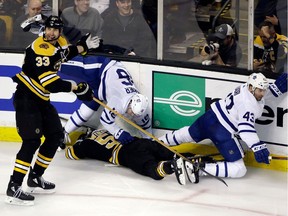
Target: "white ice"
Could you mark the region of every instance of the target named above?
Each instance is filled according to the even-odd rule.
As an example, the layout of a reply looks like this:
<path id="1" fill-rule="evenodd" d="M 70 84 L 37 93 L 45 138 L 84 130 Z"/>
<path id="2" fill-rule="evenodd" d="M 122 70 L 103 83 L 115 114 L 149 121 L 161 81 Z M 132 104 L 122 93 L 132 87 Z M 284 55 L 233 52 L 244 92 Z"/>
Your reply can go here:
<path id="1" fill-rule="evenodd" d="M 56 184 L 56 193 L 48 195 L 35 195 L 35 206 L 15 206 L 4 203 L 8 181 L 13 169 L 15 157 L 20 147 L 20 143 L 6 142 L 0 142 L 0 216 L 50 216 L 54 215 L 65 216 L 111 216 L 115 215 L 120 216 L 182 216 L 186 215 L 205 216 L 271 216 L 288 216 L 287 201 L 287 172 L 282 172 L 248 167 L 248 172 L 244 178 L 238 179 L 225 179 L 229 187 L 212 178 L 205 177 L 201 178 L 199 184 L 189 184 L 185 186 L 179 185 L 174 175 L 168 176 L 164 180 L 158 181 L 139 175 L 128 169 L 123 167 L 107 166 L 107 163 L 91 160 L 72 161 L 65 158 L 64 151 L 57 152 L 53 161 L 42 177 Z M 26 180 L 23 185 L 25 190 Z"/>

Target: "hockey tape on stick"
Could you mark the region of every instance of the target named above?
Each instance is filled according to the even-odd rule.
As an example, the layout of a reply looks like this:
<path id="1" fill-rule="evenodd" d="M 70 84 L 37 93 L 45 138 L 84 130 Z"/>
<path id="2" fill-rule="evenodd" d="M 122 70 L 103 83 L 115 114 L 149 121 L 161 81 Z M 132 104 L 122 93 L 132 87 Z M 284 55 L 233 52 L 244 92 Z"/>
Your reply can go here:
<path id="1" fill-rule="evenodd" d="M 138 125 L 133 122 L 116 111 L 111 108 L 101 101 L 94 97 L 93 96 L 93 100 L 119 117 L 126 122 L 140 131 L 154 140 L 178 156 L 182 158 L 182 159 L 191 163 L 191 160 L 188 159 L 178 152 L 170 148 L 164 143 L 150 133 L 145 130 Z M 227 183 L 222 179 L 209 173 L 203 169 L 200 168 L 201 170 L 210 176 L 215 178 L 223 183 L 228 187 Z"/>
<path id="2" fill-rule="evenodd" d="M 288 157 L 286 156 L 269 156 L 268 159 L 271 160 L 288 160 Z"/>

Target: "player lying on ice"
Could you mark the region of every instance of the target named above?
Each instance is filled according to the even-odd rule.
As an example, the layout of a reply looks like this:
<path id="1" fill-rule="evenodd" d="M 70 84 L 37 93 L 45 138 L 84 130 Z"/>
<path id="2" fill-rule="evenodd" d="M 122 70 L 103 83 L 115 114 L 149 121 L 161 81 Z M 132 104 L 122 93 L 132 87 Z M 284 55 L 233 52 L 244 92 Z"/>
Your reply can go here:
<path id="1" fill-rule="evenodd" d="M 224 158 L 224 161 L 213 163 L 203 163 L 199 162 L 193 163 L 194 168 L 183 160 L 183 168 L 187 174 L 198 172 L 200 176 L 205 175 L 199 168 L 203 169 L 207 172 L 215 176 L 222 177 L 239 178 L 244 176 L 247 170 L 243 161 L 244 153 L 241 144 L 234 135 L 238 135 L 248 146 L 254 153 L 255 158 L 258 163 L 264 163 L 269 164 L 269 152 L 265 143 L 260 140 L 254 127 L 256 118 L 261 117 L 265 103 L 264 98 L 269 98 L 269 94 L 273 98 L 280 96 L 287 92 L 287 73 L 281 74 L 273 84 L 269 84 L 264 75 L 260 73 L 254 73 L 249 76 L 247 83 L 243 84 L 237 88 L 225 98 L 213 103 L 208 111 L 194 122 L 191 126 L 187 126 L 175 131 L 163 135 L 159 139 L 170 146 L 174 146 L 183 143 L 191 142 L 196 143 L 206 139 L 210 139 Z"/>
<path id="2" fill-rule="evenodd" d="M 73 146 L 66 148 L 65 152 L 66 158 L 74 160 L 84 159 L 86 158 L 100 160 L 127 167 L 139 174 L 150 177 L 156 180 L 161 180 L 167 175 L 173 174 L 175 169 L 178 169 L 179 162 L 182 163 L 182 159 L 176 159 L 174 156 L 175 154 L 164 146 L 150 139 L 140 138 L 135 137 L 132 142 L 126 144 L 122 144 L 113 137 L 107 130 L 103 129 L 104 130 L 96 130 L 82 138 L 78 139 Z M 176 178 L 180 184 L 185 184 L 183 176 L 177 174 L 182 172 L 183 171 L 176 172 Z M 193 172 L 189 176 L 191 182 L 198 182 L 197 176 Z M 211 158 L 204 157 L 203 160 L 210 160 Z M 181 165 L 179 168 L 182 169 Z"/>

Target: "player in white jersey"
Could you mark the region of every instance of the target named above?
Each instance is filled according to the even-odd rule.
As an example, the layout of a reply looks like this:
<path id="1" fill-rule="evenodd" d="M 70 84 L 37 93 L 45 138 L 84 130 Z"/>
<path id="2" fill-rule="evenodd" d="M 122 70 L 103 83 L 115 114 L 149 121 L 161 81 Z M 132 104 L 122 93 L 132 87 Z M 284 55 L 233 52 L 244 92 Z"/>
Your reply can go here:
<path id="1" fill-rule="evenodd" d="M 277 97 L 287 91 L 287 73 L 283 73 L 273 84 L 269 84 L 264 75 L 260 73 L 253 73 L 248 77 L 248 82 L 238 87 L 224 99 L 222 99 L 212 104 L 210 109 L 203 115 L 196 120 L 191 126 L 187 126 L 175 131 L 168 133 L 158 139 L 171 146 L 186 142 L 199 142 L 205 139 L 210 139 L 223 157 L 224 161 L 213 163 L 198 163 L 197 165 L 202 166 L 206 171 L 215 176 L 237 178 L 243 177 L 247 172 L 243 159 L 244 155 L 242 147 L 236 137 L 237 134 L 242 139 L 254 153 L 255 158 L 257 162 L 269 164 L 269 152 L 265 143 L 260 140 L 255 129 L 255 120 L 261 116 L 265 103 L 264 97 L 271 93 Z M 183 161 L 183 168 L 188 175 L 194 175 L 195 179 L 200 177 L 197 169 L 185 165 L 185 161 Z"/>
<path id="2" fill-rule="evenodd" d="M 140 93 L 134 83 L 130 74 L 121 62 L 109 59 L 109 58 L 101 56 L 77 56 L 61 66 L 60 74 L 62 73 L 72 77 L 76 77 L 81 80 L 86 80 L 94 91 L 94 96 L 101 101 L 107 101 L 106 105 L 120 114 L 126 116 L 128 115 L 134 122 L 145 130 L 151 131 L 151 125 L 148 107 L 148 98 Z M 94 101 L 85 102 L 81 104 L 79 109 L 73 113 L 64 127 L 66 140 L 66 144 L 70 142 L 68 134 L 81 126 L 91 118 L 95 111 L 97 111 L 100 105 Z M 106 108 L 102 112 L 100 119 L 101 124 L 119 141 L 123 144 L 131 142 L 134 138 L 130 133 L 124 130 L 118 125 L 115 122 L 116 115 Z M 145 133 L 141 135 L 145 138 Z"/>

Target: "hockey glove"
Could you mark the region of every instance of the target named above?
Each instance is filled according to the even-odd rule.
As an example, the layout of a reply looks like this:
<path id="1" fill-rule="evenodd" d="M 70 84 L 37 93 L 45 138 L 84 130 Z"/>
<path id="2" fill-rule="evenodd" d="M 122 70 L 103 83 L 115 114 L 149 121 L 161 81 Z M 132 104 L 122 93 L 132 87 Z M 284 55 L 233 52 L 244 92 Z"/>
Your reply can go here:
<path id="1" fill-rule="evenodd" d="M 127 132 L 122 129 L 120 129 L 114 136 L 116 140 L 117 140 L 122 144 L 126 144 L 132 142 L 134 139 L 134 137 L 130 135 L 131 134 Z"/>
<path id="2" fill-rule="evenodd" d="M 23 22 L 21 24 L 21 28 L 22 28 L 24 32 L 26 32 L 30 31 L 32 24 L 36 23 L 42 20 L 42 16 L 43 15 L 39 14 L 34 16 L 30 18 L 29 18 Z"/>
<path id="3" fill-rule="evenodd" d="M 255 144 L 251 146 L 252 151 L 254 152 L 254 156 L 257 162 L 260 163 L 264 163 L 269 164 L 269 158 L 268 158 L 270 153 L 269 152 L 265 143 L 261 141 L 260 142 Z"/>
<path id="4" fill-rule="evenodd" d="M 95 49 L 99 47 L 101 39 L 97 36 L 93 37 L 92 38 L 90 33 L 85 34 L 87 35 L 82 36 L 82 38 L 78 41 L 76 45 L 79 45 L 83 47 L 84 48 L 84 52 L 82 53 L 87 53 L 89 49 Z"/>
<path id="5" fill-rule="evenodd" d="M 89 86 L 88 84 L 84 82 L 81 82 L 77 84 L 77 90 L 73 90 L 73 91 L 76 95 L 79 100 L 84 101 L 92 101 L 93 99 L 93 91 Z"/>
<path id="6" fill-rule="evenodd" d="M 282 73 L 276 80 L 274 83 L 269 85 L 269 88 L 272 94 L 276 97 L 277 97 L 287 92 L 287 73 Z"/>
<path id="7" fill-rule="evenodd" d="M 66 132 L 65 128 L 63 128 L 64 138 L 64 144 L 66 145 L 67 144 L 71 144 L 71 140 L 68 132 Z"/>

